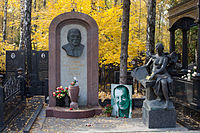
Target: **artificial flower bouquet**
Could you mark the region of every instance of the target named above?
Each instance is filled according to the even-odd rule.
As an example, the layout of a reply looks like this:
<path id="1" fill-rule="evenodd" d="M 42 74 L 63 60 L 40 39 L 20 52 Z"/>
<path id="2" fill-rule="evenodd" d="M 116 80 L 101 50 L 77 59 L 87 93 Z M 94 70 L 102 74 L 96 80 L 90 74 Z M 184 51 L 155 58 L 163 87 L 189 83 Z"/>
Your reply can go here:
<path id="1" fill-rule="evenodd" d="M 78 86 L 78 81 L 76 77 L 72 78 L 74 79 L 72 83 L 71 81 L 71 86 Z"/>
<path id="2" fill-rule="evenodd" d="M 68 94 L 69 96 L 68 91 L 68 87 L 63 88 L 62 86 L 58 87 L 57 87 L 55 92 L 53 92 L 53 96 L 58 99 L 61 99 L 67 96 Z"/>

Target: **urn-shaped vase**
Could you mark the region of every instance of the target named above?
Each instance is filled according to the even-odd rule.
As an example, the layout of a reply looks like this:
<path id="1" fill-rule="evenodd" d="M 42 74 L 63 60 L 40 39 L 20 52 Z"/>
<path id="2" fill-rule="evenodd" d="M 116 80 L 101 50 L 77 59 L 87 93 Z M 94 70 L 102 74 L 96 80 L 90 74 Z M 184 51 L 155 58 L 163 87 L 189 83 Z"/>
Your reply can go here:
<path id="1" fill-rule="evenodd" d="M 79 90 L 79 86 L 77 85 L 75 86 L 69 86 L 69 95 L 71 100 L 70 107 L 70 108 L 77 109 L 78 107 L 78 102 Z"/>

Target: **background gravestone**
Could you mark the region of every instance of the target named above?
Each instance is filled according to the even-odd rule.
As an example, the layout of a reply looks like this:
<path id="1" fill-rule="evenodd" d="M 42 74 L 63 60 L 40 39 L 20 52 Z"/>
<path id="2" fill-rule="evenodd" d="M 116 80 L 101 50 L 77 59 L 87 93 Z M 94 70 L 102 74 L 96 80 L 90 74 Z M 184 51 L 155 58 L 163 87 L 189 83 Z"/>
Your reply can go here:
<path id="1" fill-rule="evenodd" d="M 39 60 L 38 63 L 38 68 L 39 80 L 42 81 L 46 79 L 47 77 L 48 79 L 48 51 L 38 51 L 37 58 Z"/>
<path id="2" fill-rule="evenodd" d="M 32 86 L 30 90 L 31 95 L 40 95 L 44 94 L 44 89 L 45 89 L 43 84 L 45 83 L 43 83 L 48 77 L 48 51 L 32 51 L 32 73 L 31 86 Z"/>
<path id="3" fill-rule="evenodd" d="M 18 68 L 23 68 L 24 71 L 25 67 L 25 64 L 24 51 L 6 51 L 6 77 L 9 77 L 13 72 L 13 75 L 15 75 Z"/>
<path id="4" fill-rule="evenodd" d="M 32 53 L 32 69 L 31 86 L 32 86 L 29 90 L 30 95 L 44 95 L 44 92 L 46 88 L 44 88 L 44 83 L 45 81 L 48 77 L 48 51 L 37 51 L 33 50 Z M 8 78 L 12 75 L 16 75 L 17 69 L 19 68 L 23 68 L 24 71 L 25 69 L 25 55 L 24 51 L 6 51 L 6 78 Z"/>

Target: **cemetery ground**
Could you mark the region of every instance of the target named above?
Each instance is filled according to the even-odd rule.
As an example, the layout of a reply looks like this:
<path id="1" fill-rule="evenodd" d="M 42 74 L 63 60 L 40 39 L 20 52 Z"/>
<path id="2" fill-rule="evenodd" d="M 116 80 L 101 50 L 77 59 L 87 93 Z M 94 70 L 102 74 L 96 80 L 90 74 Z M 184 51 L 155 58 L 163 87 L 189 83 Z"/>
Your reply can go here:
<path id="1" fill-rule="evenodd" d="M 190 131 L 186 128 L 182 126 L 177 123 L 177 127 L 175 128 L 152 129 L 149 129 L 143 124 L 142 119 L 142 112 L 141 108 L 137 108 L 133 109 L 133 118 L 125 118 L 107 117 L 103 114 L 96 116 L 92 118 L 76 119 L 63 119 L 52 117 L 45 117 L 45 110 L 46 106 L 45 105 L 38 117 L 30 131 L 30 132 L 34 133 L 43 132 L 52 132 L 50 133 L 57 132 L 75 132 L 73 133 L 80 132 L 177 132 L 181 133 L 188 132 L 200 132 L 198 131 Z"/>
<path id="2" fill-rule="evenodd" d="M 167 128 L 153 129 L 149 129 L 143 124 L 142 119 L 142 112 L 141 108 L 133 108 L 133 113 L 132 118 L 122 118 L 110 117 L 106 117 L 106 115 L 102 113 L 101 115 L 90 118 L 78 119 L 63 119 L 52 117 L 46 117 L 45 114 L 45 110 L 48 105 L 44 101 L 44 97 L 42 96 L 33 96 L 35 97 L 28 98 L 26 107 L 23 112 L 24 113 L 19 114 L 16 118 L 12 120 L 10 124 L 4 129 L 3 133 L 12 132 L 20 132 L 43 133 L 50 133 L 67 132 L 71 132 L 75 133 L 80 132 L 124 132 L 173 132 L 181 133 L 194 132 L 200 132 L 200 131 L 196 130 L 189 130 L 178 123 L 177 122 L 176 128 Z M 34 117 L 38 119 L 31 121 Z M 35 116 L 38 112 L 39 116 Z M 67 111 L 70 108 L 66 108 Z"/>

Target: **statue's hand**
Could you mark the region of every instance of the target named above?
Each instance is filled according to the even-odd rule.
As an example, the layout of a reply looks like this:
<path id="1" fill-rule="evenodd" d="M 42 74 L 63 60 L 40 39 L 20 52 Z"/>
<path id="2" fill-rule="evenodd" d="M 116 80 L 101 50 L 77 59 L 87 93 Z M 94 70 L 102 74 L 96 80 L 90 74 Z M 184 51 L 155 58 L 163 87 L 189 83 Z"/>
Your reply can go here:
<path id="1" fill-rule="evenodd" d="M 155 75 L 152 73 L 151 75 L 146 77 L 147 80 L 152 80 L 153 79 Z"/>
<path id="2" fill-rule="evenodd" d="M 152 55 L 149 50 L 148 52 L 147 50 L 146 55 L 148 57 L 152 57 Z"/>
<path id="3" fill-rule="evenodd" d="M 154 77 L 154 75 L 151 75 L 149 79 L 150 80 L 152 80 Z"/>

